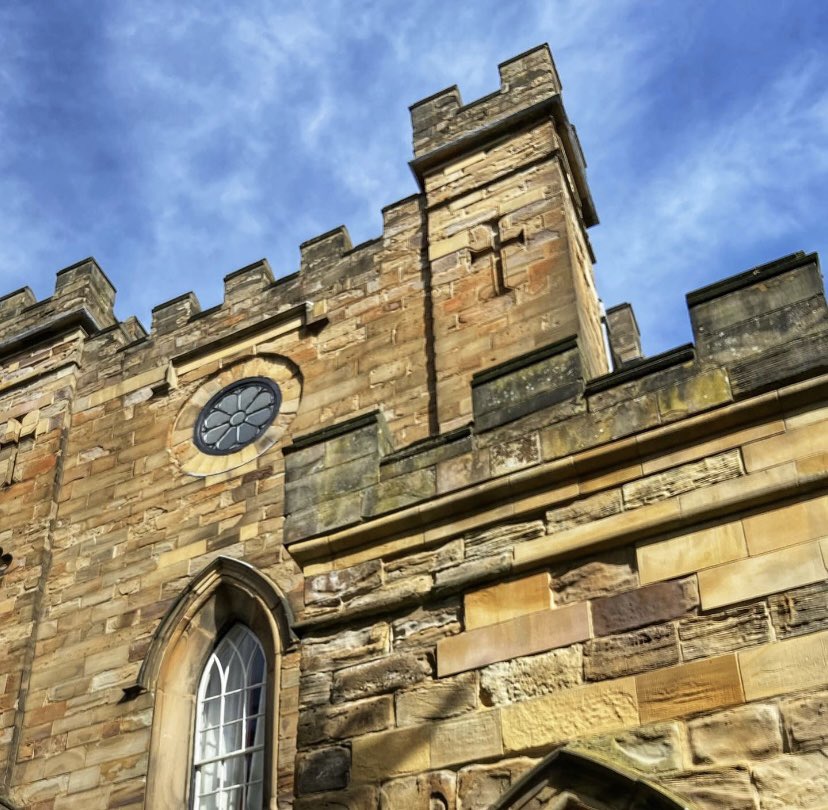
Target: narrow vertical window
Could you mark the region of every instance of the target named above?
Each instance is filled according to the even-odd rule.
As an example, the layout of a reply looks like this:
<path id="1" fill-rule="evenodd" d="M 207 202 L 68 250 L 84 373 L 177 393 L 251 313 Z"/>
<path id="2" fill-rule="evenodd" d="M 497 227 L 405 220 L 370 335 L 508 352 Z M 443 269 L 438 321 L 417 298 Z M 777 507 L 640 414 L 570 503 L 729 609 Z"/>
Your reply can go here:
<path id="1" fill-rule="evenodd" d="M 243 624 L 235 624 L 225 635 L 207 661 L 199 683 L 194 754 L 194 777 L 193 810 L 263 810 L 266 663 L 263 648 L 256 636 Z"/>

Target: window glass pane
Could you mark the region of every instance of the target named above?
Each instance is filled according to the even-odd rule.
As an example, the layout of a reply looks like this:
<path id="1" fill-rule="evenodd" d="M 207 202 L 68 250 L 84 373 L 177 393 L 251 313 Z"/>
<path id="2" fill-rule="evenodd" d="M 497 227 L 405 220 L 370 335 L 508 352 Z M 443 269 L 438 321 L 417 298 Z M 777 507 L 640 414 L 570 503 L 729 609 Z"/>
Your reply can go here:
<path id="1" fill-rule="evenodd" d="M 221 640 L 205 667 L 199 692 L 200 697 L 197 712 L 197 734 L 195 750 L 195 810 L 261 810 L 263 799 L 263 777 L 265 718 L 265 687 L 266 669 L 264 653 L 260 643 L 244 625 L 236 624 Z"/>

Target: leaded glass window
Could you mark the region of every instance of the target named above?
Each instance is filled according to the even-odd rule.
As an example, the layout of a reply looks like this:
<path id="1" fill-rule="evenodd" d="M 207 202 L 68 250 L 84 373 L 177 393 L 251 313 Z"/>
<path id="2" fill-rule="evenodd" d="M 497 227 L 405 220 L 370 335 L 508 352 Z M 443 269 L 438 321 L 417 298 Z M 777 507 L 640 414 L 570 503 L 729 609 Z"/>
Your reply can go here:
<path id="1" fill-rule="evenodd" d="M 202 410 L 195 424 L 194 441 L 199 450 L 210 455 L 225 455 L 236 452 L 250 444 L 263 434 L 277 416 L 281 402 L 281 393 L 278 385 L 272 380 L 261 377 L 252 377 L 241 380 L 226 387 L 213 396 Z"/>
<path id="2" fill-rule="evenodd" d="M 244 625 L 236 624 L 224 636 L 208 660 L 199 684 L 194 763 L 193 810 L 262 810 L 265 748 L 266 668 L 264 651 L 256 636 Z"/>

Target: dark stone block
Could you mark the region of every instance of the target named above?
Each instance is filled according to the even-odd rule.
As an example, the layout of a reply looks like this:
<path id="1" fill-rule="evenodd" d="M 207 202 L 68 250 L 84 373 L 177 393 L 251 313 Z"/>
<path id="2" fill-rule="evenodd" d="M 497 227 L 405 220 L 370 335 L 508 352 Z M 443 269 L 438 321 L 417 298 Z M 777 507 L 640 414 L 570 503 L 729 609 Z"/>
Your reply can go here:
<path id="1" fill-rule="evenodd" d="M 699 605 L 698 591 L 695 576 L 687 579 L 656 583 L 617 595 L 596 599 L 592 605 L 593 626 L 595 635 L 602 636 L 666 621 L 682 616 Z"/>
<path id="2" fill-rule="evenodd" d="M 351 755 L 350 749 L 343 747 L 332 747 L 312 752 L 301 756 L 298 761 L 296 791 L 300 795 L 341 789 L 347 787 L 350 777 Z"/>
<path id="3" fill-rule="evenodd" d="M 772 596 L 768 599 L 774 627 L 779 638 L 788 638 L 828 629 L 828 582 L 822 582 Z"/>
<path id="4" fill-rule="evenodd" d="M 571 338 L 520 357 L 475 375 L 472 382 L 473 410 L 476 430 L 482 432 L 567 400 L 576 399 L 583 390 L 583 378 L 581 358 L 576 340 Z"/>
<path id="5" fill-rule="evenodd" d="M 693 617 L 680 621 L 678 626 L 683 658 L 688 661 L 715 656 L 747 647 L 770 642 L 772 638 L 770 621 L 764 602 L 752 605 L 726 609 Z"/>
<path id="6" fill-rule="evenodd" d="M 377 660 L 341 669 L 334 674 L 332 695 L 335 702 L 347 701 L 387 693 L 419 683 L 432 674 L 432 666 L 426 656 L 407 652 L 393 654 Z"/>

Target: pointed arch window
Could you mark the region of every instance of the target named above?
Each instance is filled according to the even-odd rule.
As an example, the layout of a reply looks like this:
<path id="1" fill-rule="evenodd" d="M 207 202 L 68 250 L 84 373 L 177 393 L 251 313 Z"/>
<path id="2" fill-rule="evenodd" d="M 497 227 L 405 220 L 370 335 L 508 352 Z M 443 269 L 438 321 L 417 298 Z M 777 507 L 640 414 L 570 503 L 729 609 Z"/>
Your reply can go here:
<path id="1" fill-rule="evenodd" d="M 267 679 L 266 656 L 261 643 L 251 630 L 238 622 L 225 634 L 208 659 L 199 682 L 193 769 L 193 810 L 261 810 L 263 804 Z"/>

